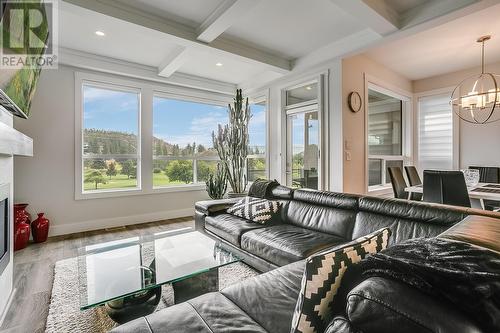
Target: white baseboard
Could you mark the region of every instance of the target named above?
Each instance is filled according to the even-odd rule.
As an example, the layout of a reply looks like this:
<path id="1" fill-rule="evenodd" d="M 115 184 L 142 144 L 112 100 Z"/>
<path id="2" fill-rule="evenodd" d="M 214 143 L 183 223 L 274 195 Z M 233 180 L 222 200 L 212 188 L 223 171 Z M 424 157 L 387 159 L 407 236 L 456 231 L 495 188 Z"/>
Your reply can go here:
<path id="1" fill-rule="evenodd" d="M 194 216 L 194 208 L 189 208 L 187 209 L 171 210 L 135 215 L 102 219 L 92 220 L 82 222 L 61 224 L 62 225 L 51 225 L 49 236 L 55 236 L 81 232 L 109 228 L 138 224 L 168 219 L 190 216 Z"/>
<path id="2" fill-rule="evenodd" d="M 10 294 L 9 298 L 2 313 L 0 315 L 0 327 L 2 327 L 3 323 L 9 309 L 12 302 L 14 298 L 14 296 L 17 290 L 15 287 Z"/>

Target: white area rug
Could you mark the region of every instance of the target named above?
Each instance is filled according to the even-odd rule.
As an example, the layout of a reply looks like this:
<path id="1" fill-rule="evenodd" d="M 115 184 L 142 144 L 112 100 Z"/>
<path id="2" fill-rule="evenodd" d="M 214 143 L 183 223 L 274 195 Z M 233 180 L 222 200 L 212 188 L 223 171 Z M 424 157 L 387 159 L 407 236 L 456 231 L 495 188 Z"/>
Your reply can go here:
<path id="1" fill-rule="evenodd" d="M 104 307 L 98 307 L 83 311 L 79 310 L 79 296 L 77 274 L 77 258 L 72 258 L 56 262 L 54 272 L 54 280 L 46 327 L 46 332 L 51 333 L 71 332 L 86 333 L 94 333 L 107 332 L 116 325 L 107 315 Z M 258 275 L 258 272 L 243 263 L 235 263 L 219 269 L 219 285 L 220 289 L 254 276 Z M 158 306 L 157 311 L 173 304 L 173 291 L 171 285 L 164 285 L 162 288 L 162 301 Z"/>

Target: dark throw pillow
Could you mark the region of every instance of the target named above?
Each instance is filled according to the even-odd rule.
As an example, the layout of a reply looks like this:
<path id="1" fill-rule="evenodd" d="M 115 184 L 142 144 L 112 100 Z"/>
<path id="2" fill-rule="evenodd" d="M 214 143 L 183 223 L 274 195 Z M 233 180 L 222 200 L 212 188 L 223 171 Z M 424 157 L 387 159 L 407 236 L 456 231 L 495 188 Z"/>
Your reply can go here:
<path id="1" fill-rule="evenodd" d="M 340 287 L 342 278 L 346 270 L 363 259 L 369 254 L 377 253 L 387 247 L 390 231 L 388 228 L 383 228 L 370 234 L 352 241 L 343 245 L 325 250 L 311 256 L 306 259 L 306 264 L 299 295 L 292 322 L 291 333 L 304 333 L 323 332 L 333 316 L 332 306 L 334 302 L 336 294 Z"/>
<path id="2" fill-rule="evenodd" d="M 231 207 L 227 209 L 227 213 L 250 220 L 257 223 L 264 224 L 278 217 L 278 215 L 281 205 L 280 201 L 276 201 L 258 198 L 250 197 L 247 196 L 236 203 Z"/>
<path id="3" fill-rule="evenodd" d="M 248 192 L 248 196 L 252 197 L 261 198 L 265 198 L 269 197 L 271 193 L 274 188 L 280 185 L 276 180 L 272 180 L 261 179 L 259 178 L 254 181 L 250 188 Z"/>

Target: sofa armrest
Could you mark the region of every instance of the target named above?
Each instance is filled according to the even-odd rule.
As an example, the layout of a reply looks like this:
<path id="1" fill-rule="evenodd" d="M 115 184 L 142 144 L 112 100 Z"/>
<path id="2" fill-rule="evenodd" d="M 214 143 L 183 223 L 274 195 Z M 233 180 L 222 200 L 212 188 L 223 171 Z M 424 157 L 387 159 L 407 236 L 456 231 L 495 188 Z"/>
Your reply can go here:
<path id="1" fill-rule="evenodd" d="M 230 207 L 242 198 L 232 198 L 228 199 L 209 200 L 201 201 L 196 202 L 195 207 L 195 211 L 208 216 L 223 211 Z"/>
<path id="2" fill-rule="evenodd" d="M 352 327 L 363 332 L 459 332 L 482 333 L 483 331 L 469 318 L 450 304 L 437 298 L 422 293 L 416 289 L 400 282 L 379 277 L 371 277 L 362 282 L 348 293 L 346 313 Z"/>

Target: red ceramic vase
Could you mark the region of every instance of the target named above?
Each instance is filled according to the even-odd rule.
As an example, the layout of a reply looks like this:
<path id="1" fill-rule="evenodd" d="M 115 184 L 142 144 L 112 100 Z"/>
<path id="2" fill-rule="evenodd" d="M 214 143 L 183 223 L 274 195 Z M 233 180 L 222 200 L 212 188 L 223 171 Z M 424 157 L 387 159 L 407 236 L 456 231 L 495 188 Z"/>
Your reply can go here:
<path id="1" fill-rule="evenodd" d="M 26 211 L 26 207 L 29 205 L 25 203 L 16 203 L 18 204 L 14 204 L 14 220 L 15 224 L 22 222 L 29 224 L 31 223 L 31 215 Z"/>
<path id="2" fill-rule="evenodd" d="M 37 243 L 45 242 L 47 240 L 49 228 L 50 221 L 46 218 L 44 217 L 44 213 L 42 212 L 43 213 L 38 213 L 38 218 L 34 220 L 31 224 L 31 229 L 34 242 Z"/>
<path id="3" fill-rule="evenodd" d="M 30 236 L 30 225 L 24 222 L 20 222 L 15 225 L 14 236 L 14 249 L 15 251 L 23 249 L 28 245 L 28 243 Z"/>

